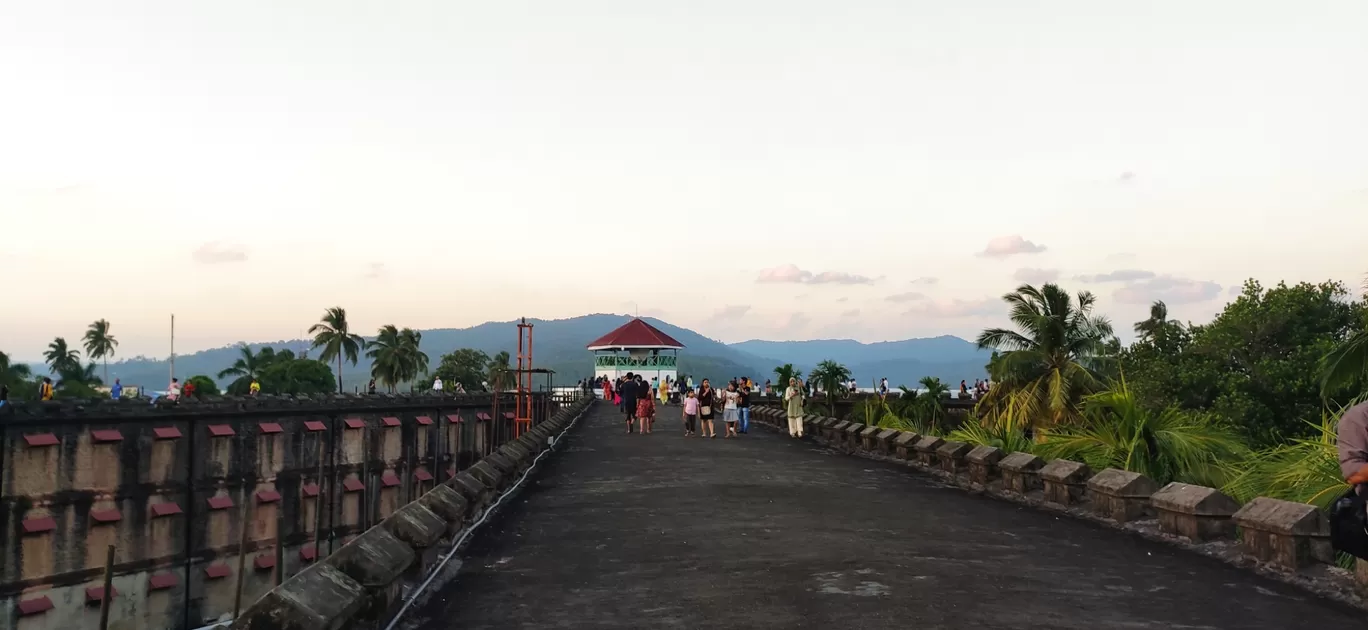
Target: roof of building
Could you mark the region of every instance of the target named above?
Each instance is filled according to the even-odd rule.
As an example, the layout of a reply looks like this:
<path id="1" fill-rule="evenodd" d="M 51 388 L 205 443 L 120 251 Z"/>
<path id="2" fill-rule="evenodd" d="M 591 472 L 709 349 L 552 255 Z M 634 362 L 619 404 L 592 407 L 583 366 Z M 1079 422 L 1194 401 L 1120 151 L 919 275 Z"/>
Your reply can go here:
<path id="1" fill-rule="evenodd" d="M 614 330 L 590 343 L 586 346 L 588 350 L 619 348 L 684 348 L 683 344 L 639 318 L 635 318 Z"/>

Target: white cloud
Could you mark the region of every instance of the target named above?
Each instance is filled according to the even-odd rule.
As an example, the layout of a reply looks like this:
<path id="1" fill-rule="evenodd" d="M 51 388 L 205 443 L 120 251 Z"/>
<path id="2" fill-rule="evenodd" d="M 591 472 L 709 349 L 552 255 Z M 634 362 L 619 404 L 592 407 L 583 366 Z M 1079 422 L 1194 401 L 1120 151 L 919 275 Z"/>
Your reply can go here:
<path id="1" fill-rule="evenodd" d="M 1045 251 L 1046 247 L 1027 240 L 1019 235 L 1009 235 L 995 238 L 991 240 L 983 251 L 977 255 L 992 258 L 1004 258 L 1019 254 L 1033 254 Z"/>
<path id="2" fill-rule="evenodd" d="M 927 299 L 927 296 L 918 292 L 906 292 L 887 296 L 885 300 L 889 302 L 900 303 L 918 301 Z"/>
<path id="3" fill-rule="evenodd" d="M 1094 283 L 1113 282 L 1130 282 L 1155 278 L 1157 274 L 1151 271 L 1136 269 L 1120 269 L 1108 273 L 1098 274 L 1088 274 L 1075 276 L 1075 279 L 1082 282 Z"/>
<path id="4" fill-rule="evenodd" d="M 715 322 L 732 321 L 741 319 L 751 311 L 751 305 L 727 305 L 715 312 L 708 320 Z"/>
<path id="5" fill-rule="evenodd" d="M 761 270 L 756 281 L 760 283 L 790 283 L 813 284 L 842 284 L 847 285 L 872 283 L 874 279 L 863 275 L 834 271 L 813 272 L 801 269 L 794 264 L 787 264 Z"/>
<path id="6" fill-rule="evenodd" d="M 939 279 L 935 277 L 920 277 L 910 281 L 909 285 L 910 284 L 917 285 L 934 285 L 938 283 Z"/>
<path id="7" fill-rule="evenodd" d="M 1000 300 L 993 298 L 983 298 L 975 300 L 963 300 L 957 299 L 946 301 L 941 300 L 920 302 L 913 305 L 904 315 L 916 317 L 948 318 L 998 315 L 1004 312 L 1006 307 Z"/>
<path id="8" fill-rule="evenodd" d="M 244 262 L 248 259 L 247 251 L 244 246 L 221 243 L 214 241 L 203 244 L 192 253 L 192 258 L 196 263 L 209 265 L 229 263 Z"/>
<path id="9" fill-rule="evenodd" d="M 1155 300 L 1162 300 L 1169 304 L 1188 304 L 1208 301 L 1220 295 L 1223 287 L 1215 282 L 1194 280 L 1165 275 L 1149 279 L 1132 282 L 1115 291 L 1114 298 L 1121 303 L 1147 304 Z"/>
<path id="10" fill-rule="evenodd" d="M 1014 281 L 1030 284 L 1040 284 L 1051 283 L 1058 279 L 1060 274 L 1059 270 L 1054 269 L 1022 268 L 1016 271 L 1013 275 Z"/>

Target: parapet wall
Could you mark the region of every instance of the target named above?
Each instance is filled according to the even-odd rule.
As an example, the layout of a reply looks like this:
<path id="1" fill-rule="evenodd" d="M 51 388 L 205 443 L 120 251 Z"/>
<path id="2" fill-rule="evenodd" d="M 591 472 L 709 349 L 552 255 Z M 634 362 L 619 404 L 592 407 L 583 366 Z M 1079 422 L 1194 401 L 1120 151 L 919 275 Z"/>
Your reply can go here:
<path id="1" fill-rule="evenodd" d="M 552 447 L 551 439 L 569 425 L 594 402 L 587 398 L 561 409 L 530 431 L 505 444 L 472 467 L 433 488 L 349 542 L 330 557 L 294 575 L 259 598 L 233 622 L 232 628 L 244 630 L 357 630 L 380 627 L 401 611 L 405 599 L 422 597 L 416 587 L 430 580 L 437 586 L 454 575 L 460 563 L 442 564 L 442 558 L 460 551 L 452 547 L 480 521 L 498 494 L 510 488 L 542 452 Z"/>
<path id="2" fill-rule="evenodd" d="M 1242 505 L 1216 489 L 1175 482 L 1162 487 L 1142 474 L 1115 469 L 1093 471 L 1083 463 L 1066 460 L 1047 461 L 1026 452 L 1007 453 L 992 446 L 976 446 L 894 429 L 883 429 L 830 417 L 811 415 L 804 417 L 804 437 L 850 454 L 899 462 L 970 491 L 1106 524 L 1147 538 L 1177 545 L 1361 608 L 1368 608 L 1363 596 L 1368 571 L 1361 560 L 1355 572 L 1336 568 L 1326 515 L 1312 505 L 1261 497 Z M 782 408 L 765 404 L 751 411 L 757 423 L 787 430 L 787 418 Z"/>
<path id="3" fill-rule="evenodd" d="M 101 400 L 78 406 L 65 402 L 5 406 L 0 424 L 0 627 L 24 629 L 96 627 L 108 544 L 115 546 L 111 628 L 192 628 L 231 617 L 238 591 L 240 559 L 243 607 L 289 576 L 299 573 L 411 501 L 482 460 L 512 438 L 512 396 L 332 396 L 219 398 L 175 404 Z M 544 421 L 564 402 L 539 393 L 534 400 L 534 422 Z"/>

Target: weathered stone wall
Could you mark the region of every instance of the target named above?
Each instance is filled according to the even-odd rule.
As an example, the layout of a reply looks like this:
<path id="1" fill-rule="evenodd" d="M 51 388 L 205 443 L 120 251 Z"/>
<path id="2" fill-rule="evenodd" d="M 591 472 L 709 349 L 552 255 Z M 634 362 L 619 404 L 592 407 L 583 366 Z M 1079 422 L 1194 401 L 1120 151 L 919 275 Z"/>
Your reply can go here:
<path id="1" fill-rule="evenodd" d="M 1368 608 L 1368 563 L 1360 562 L 1355 572 L 1335 568 L 1326 516 L 1314 506 L 1261 497 L 1242 506 L 1216 489 L 1174 482 L 1162 487 L 1141 474 L 1114 469 L 1093 471 L 1083 463 L 1064 460 L 1045 461 L 1028 453 L 1005 453 L 991 446 L 968 447 L 963 444 L 891 429 L 875 430 L 816 414 L 804 417 L 804 437 L 851 454 L 898 462 L 970 491 L 1106 524 L 1144 537 L 1171 543 L 1362 608 Z M 787 430 L 787 421 L 781 407 L 763 404 L 752 409 L 755 423 Z M 856 429 L 863 439 L 850 439 Z"/>
<path id="2" fill-rule="evenodd" d="M 566 406 L 516 440 L 510 441 L 470 468 L 426 492 L 358 536 L 322 562 L 306 568 L 254 601 L 231 625 L 238 630 L 359 630 L 379 627 L 391 620 L 403 605 L 403 600 L 439 568 L 444 572 L 432 580 L 438 585 L 452 576 L 460 563 L 439 564 L 443 555 L 458 552 L 450 546 L 489 510 L 496 496 L 512 487 L 542 451 L 550 448 L 550 438 L 563 430 L 593 402 L 589 398 Z"/>
<path id="3" fill-rule="evenodd" d="M 511 396 L 499 401 L 496 421 L 492 396 L 376 396 L 351 396 L 227 398 L 154 405 L 131 401 L 95 401 L 79 406 L 64 402 L 6 406 L 0 418 L 0 628 L 92 628 L 97 623 L 107 545 L 116 545 L 111 623 L 114 628 L 194 628 L 231 615 L 237 590 L 239 554 L 245 554 L 242 581 L 244 606 L 272 588 L 281 579 L 301 572 L 399 508 L 479 462 L 511 437 Z M 545 420 L 555 409 L 555 402 L 539 394 L 535 420 Z"/>

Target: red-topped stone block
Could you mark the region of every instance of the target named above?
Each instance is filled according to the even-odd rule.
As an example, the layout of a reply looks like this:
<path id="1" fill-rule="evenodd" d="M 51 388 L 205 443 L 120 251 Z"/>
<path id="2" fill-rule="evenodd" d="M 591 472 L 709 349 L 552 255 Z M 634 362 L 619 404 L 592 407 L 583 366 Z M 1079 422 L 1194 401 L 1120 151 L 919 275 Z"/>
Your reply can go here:
<path id="1" fill-rule="evenodd" d="M 508 420 L 512 420 L 516 418 L 516 416 L 514 412 L 504 412 L 503 417 Z"/>
<path id="2" fill-rule="evenodd" d="M 92 430 L 91 433 L 93 441 L 97 443 L 105 443 L 118 442 L 122 441 L 123 437 L 120 431 L 116 429 L 103 429 L 101 430 Z"/>
<path id="3" fill-rule="evenodd" d="M 478 421 L 488 421 L 493 420 L 489 413 L 483 412 L 477 412 L 476 417 Z"/>
<path id="4" fill-rule="evenodd" d="M 58 445 L 59 441 L 57 437 L 51 433 L 24 435 L 24 439 L 28 447 L 41 447 Z"/>
<path id="5" fill-rule="evenodd" d="M 44 516 L 25 519 L 22 523 L 23 534 L 35 534 L 42 533 L 54 530 L 56 527 L 55 520 L 51 517 Z"/>
<path id="6" fill-rule="evenodd" d="M 460 414 L 450 414 L 446 416 L 449 423 L 454 424 L 459 424 L 464 423 L 464 420 Z"/>
<path id="7" fill-rule="evenodd" d="M 343 482 L 343 487 L 346 492 L 356 492 L 364 489 L 364 482 L 354 478 L 349 478 Z"/>
<path id="8" fill-rule="evenodd" d="M 40 614 L 52 609 L 54 606 L 51 600 L 46 596 L 42 596 L 36 598 L 20 601 L 18 605 L 19 616 L 28 616 Z"/>
<path id="9" fill-rule="evenodd" d="M 317 484 L 313 483 L 306 483 L 302 488 L 303 495 L 306 497 L 314 497 L 318 496 L 319 492 L 319 488 Z"/>
<path id="10" fill-rule="evenodd" d="M 155 438 L 159 440 L 168 439 L 176 439 L 183 436 L 177 427 L 158 427 L 153 429 Z"/>
<path id="11" fill-rule="evenodd" d="M 161 590 L 174 587 L 180 582 L 175 573 L 171 572 L 164 572 L 150 576 L 148 584 L 149 590 Z"/>
<path id="12" fill-rule="evenodd" d="M 221 424 L 219 425 L 210 425 L 208 428 L 210 435 L 214 437 L 229 437 L 235 435 L 235 431 L 231 425 Z"/>
<path id="13" fill-rule="evenodd" d="M 173 502 L 167 502 L 165 503 L 159 503 L 151 505 L 151 511 L 154 517 L 163 517 L 183 513 L 178 504 Z"/>
<path id="14" fill-rule="evenodd" d="M 279 423 L 269 422 L 264 422 L 259 424 L 259 432 L 262 434 L 274 434 L 283 432 L 283 429 Z"/>
<path id="15" fill-rule="evenodd" d="M 300 548 L 299 555 L 302 560 L 309 561 L 313 561 L 317 556 L 317 550 L 316 545 L 306 545 Z"/>
<path id="16" fill-rule="evenodd" d="M 359 418 L 349 418 L 344 420 L 345 425 L 347 429 L 360 429 L 365 427 L 365 421 Z"/>
<path id="17" fill-rule="evenodd" d="M 306 430 L 313 432 L 318 432 L 327 430 L 324 422 L 320 421 L 307 421 L 304 423 Z"/>
<path id="18" fill-rule="evenodd" d="M 382 420 L 383 425 L 387 427 L 397 427 L 401 426 L 401 422 L 399 418 L 395 417 L 383 417 Z M 421 423 L 421 419 L 426 417 L 421 415 L 419 418 L 420 425 Z"/>
<path id="19" fill-rule="evenodd" d="M 398 476 L 393 473 L 388 473 L 388 472 L 382 475 L 381 482 L 383 487 L 392 487 L 400 485 L 401 481 Z"/>
<path id="20" fill-rule="evenodd" d="M 210 510 L 220 510 L 233 507 L 234 503 L 231 497 L 226 495 L 224 496 L 218 496 L 209 498 L 207 502 Z"/>
<path id="21" fill-rule="evenodd" d="M 276 502 L 281 500 L 281 495 L 276 490 L 263 490 L 257 492 L 255 496 L 258 502 L 263 504 Z"/>
<path id="22" fill-rule="evenodd" d="M 220 579 L 231 575 L 231 568 L 225 564 L 215 564 L 206 567 L 205 574 L 208 579 Z"/>
<path id="23" fill-rule="evenodd" d="M 104 510 L 93 510 L 90 514 L 92 520 L 100 524 L 105 524 L 117 522 L 121 521 L 121 511 L 117 509 L 108 509 Z"/>
<path id="24" fill-rule="evenodd" d="M 433 479 L 432 474 L 425 470 L 420 469 L 414 473 L 415 478 L 419 481 L 429 481 Z"/>
<path id="25" fill-rule="evenodd" d="M 274 568 L 276 565 L 276 561 L 273 553 L 271 554 L 265 554 L 256 556 L 253 562 L 254 569 L 263 570 Z"/>
<path id="26" fill-rule="evenodd" d="M 93 586 L 85 589 L 86 603 L 93 603 L 102 602 L 104 595 L 104 590 L 102 585 L 100 586 Z M 118 589 L 111 586 L 111 596 L 116 598 L 119 594 Z"/>

